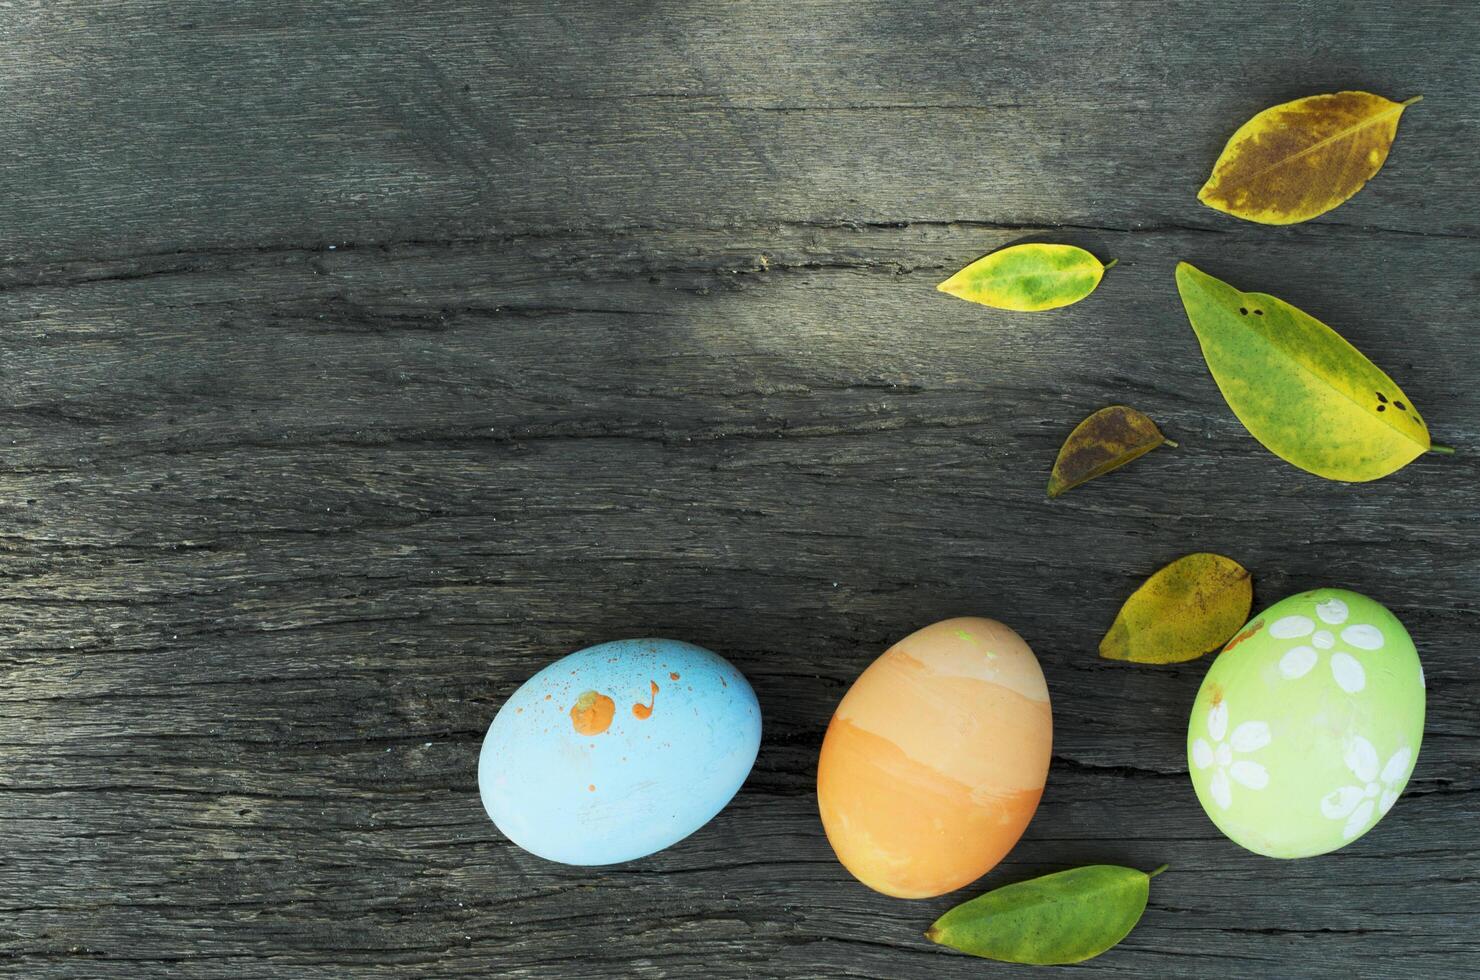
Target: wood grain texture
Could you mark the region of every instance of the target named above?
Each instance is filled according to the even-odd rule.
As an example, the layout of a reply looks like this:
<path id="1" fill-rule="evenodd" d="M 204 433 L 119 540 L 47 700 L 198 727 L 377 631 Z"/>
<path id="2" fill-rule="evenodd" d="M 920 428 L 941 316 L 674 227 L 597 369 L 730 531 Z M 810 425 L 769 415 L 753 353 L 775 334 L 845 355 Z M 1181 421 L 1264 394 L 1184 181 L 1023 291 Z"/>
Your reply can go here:
<path id="1" fill-rule="evenodd" d="M 921 931 L 964 894 L 918 903 L 865 891 L 832 859 L 814 808 L 815 755 L 843 689 L 888 643 L 939 617 L 979 613 L 1012 623 L 1040 654 L 1055 702 L 1057 744 L 1044 804 L 1021 845 L 979 888 L 1081 863 L 1167 864 L 1140 928 L 1088 969 L 1109 976 L 1283 975 L 1432 977 L 1464 974 L 1480 952 L 1477 606 L 1480 234 L 1474 207 L 1480 29 L 1457 3 L 928 4 L 913 2 L 243 3 L 31 0 L 0 5 L 0 323 L 0 447 L 0 973 L 21 977 L 961 977 L 1019 974 L 931 947 Z M 1430 681 L 1427 735 L 1408 794 L 1376 830 L 1334 856 L 1281 864 L 1242 851 L 1216 834 L 1185 778 L 1184 720 L 1206 662 L 1150 670 L 1098 660 L 1095 644 L 1125 596 L 1156 567 L 1196 549 L 1228 553 L 1254 572 L 1257 606 L 1320 584 L 1355 588 L 1389 605 L 1414 634 Z M 474 785 L 480 737 L 502 699 L 548 660 L 590 643 L 631 635 L 672 635 L 719 650 L 752 678 L 766 717 L 758 767 L 733 804 L 693 838 L 649 859 L 599 871 L 561 868 L 516 850 L 485 819 Z M 1403 383 L 1454 458 L 1427 457 L 1375 485 L 1331 485 L 1280 462 L 1246 436 L 1209 378 L 1171 282 L 1176 259 L 1285 298 L 1332 325 Z M 1207 211 L 1193 196 L 1230 131 L 1260 107 L 1351 86 L 1402 98 L 1422 92 L 1381 175 L 1344 207 L 1306 226 L 1262 229 Z M 1048 315 L 1002 314 L 935 294 L 936 281 L 989 250 L 1019 239 L 1067 241 L 1120 260 L 1088 302 Z M 1110 402 L 1134 403 L 1179 443 L 1051 504 L 1041 490 L 1058 445 L 1078 419 Z"/>

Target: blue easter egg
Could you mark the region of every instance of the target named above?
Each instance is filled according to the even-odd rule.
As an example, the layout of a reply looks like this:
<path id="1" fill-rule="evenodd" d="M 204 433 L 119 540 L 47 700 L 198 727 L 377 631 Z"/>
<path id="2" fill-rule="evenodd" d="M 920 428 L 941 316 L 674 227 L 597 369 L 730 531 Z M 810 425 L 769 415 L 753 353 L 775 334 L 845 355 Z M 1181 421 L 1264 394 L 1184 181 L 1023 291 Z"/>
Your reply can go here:
<path id="1" fill-rule="evenodd" d="M 663 849 L 698 830 L 727 804 L 745 780 L 758 753 L 761 722 L 757 698 L 742 674 L 723 658 L 697 645 L 666 639 L 629 639 L 600 644 L 575 652 L 547 666 L 518 688 L 498 712 L 485 737 L 479 761 L 479 786 L 483 804 L 499 830 L 517 845 L 541 857 L 572 865 L 604 865 L 636 859 Z"/>

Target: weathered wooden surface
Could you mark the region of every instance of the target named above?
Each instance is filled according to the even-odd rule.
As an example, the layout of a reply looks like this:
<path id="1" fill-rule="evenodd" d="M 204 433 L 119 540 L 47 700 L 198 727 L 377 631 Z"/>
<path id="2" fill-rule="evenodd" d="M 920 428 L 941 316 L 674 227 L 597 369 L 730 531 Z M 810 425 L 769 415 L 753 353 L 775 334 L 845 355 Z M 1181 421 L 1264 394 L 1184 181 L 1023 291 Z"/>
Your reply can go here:
<path id="1" fill-rule="evenodd" d="M 970 977 L 1016 973 L 933 948 L 920 932 L 959 896 L 912 904 L 868 893 L 833 861 L 814 810 L 814 756 L 843 688 L 894 638 L 950 613 L 990 614 L 1016 626 L 1041 655 L 1055 700 L 1057 741 L 1047 796 L 1021 847 L 981 887 L 1083 862 L 1171 863 L 1133 936 L 1089 968 L 1107 975 L 1457 976 L 1479 955 L 1477 661 L 1480 223 L 1475 207 L 1480 29 L 1463 3 L 873 3 L 240 3 L 33 0 L 0 5 L 0 320 L 4 325 L 0 531 L 0 972 L 20 977 Z M 1184 773 L 1184 716 L 1206 664 L 1142 670 L 1095 659 L 1096 640 L 1129 589 L 1172 556 L 1202 548 L 1231 554 L 1255 571 L 1258 604 L 1313 585 L 1349 586 L 1388 603 L 1416 636 L 1430 681 L 1427 737 L 1407 796 L 1375 831 L 1337 855 L 1287 864 L 1261 859 L 1222 840 L 1200 811 Z M 475 791 L 475 752 L 498 703 L 546 660 L 595 641 L 656 633 L 720 650 L 753 679 L 767 725 L 758 767 L 734 803 L 698 835 L 648 860 L 594 872 L 553 866 L 515 849 L 486 821 Z M 1280 463 L 1245 435 L 1208 378 L 1171 283 L 1178 258 L 1321 315 L 1397 376 L 1456 457 L 1428 457 L 1374 486 L 1328 484 Z M 1387 169 L 1352 202 L 1313 224 L 1277 230 L 1241 224 L 1200 207 L 1193 196 L 1228 132 L 1270 102 L 1345 86 L 1426 100 L 1407 115 Z M 1121 260 L 1089 302 L 1055 314 L 1007 317 L 936 295 L 934 282 L 984 251 L 1030 235 L 1070 241 Z M 1091 409 L 1130 400 L 1181 443 L 1050 505 L 1042 487 L 1059 440 Z"/>

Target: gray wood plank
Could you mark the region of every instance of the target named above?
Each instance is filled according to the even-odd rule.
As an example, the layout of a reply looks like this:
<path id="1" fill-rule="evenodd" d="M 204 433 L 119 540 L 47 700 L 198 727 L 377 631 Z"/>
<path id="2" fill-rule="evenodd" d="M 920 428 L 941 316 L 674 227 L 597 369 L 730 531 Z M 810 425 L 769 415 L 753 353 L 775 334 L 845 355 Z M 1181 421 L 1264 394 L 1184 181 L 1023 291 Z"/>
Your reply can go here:
<path id="1" fill-rule="evenodd" d="M 808 221 L 974 220 L 1128 227 L 1229 225 L 1193 198 L 1224 140 L 1247 116 L 1273 102 L 1339 87 L 1366 87 L 1396 98 L 1422 93 L 1384 172 L 1363 195 L 1323 222 L 1425 233 L 1474 234 L 1475 209 L 1443 205 L 1468 197 L 1477 117 L 1470 96 L 1480 57 L 1453 2 L 1404 3 L 1078 4 L 1072 13 L 1036 3 L 980 6 L 837 2 L 698 5 L 512 0 L 493 9 L 461 0 L 429 0 L 404 9 L 371 0 L 324 6 L 271 2 L 225 6 L 204 0 L 30 0 L 0 26 L 0 64 L 10 85 L 0 119 L 10 138 L 0 189 L 8 219 L 0 230 L 0 256 L 96 257 L 185 250 L 479 236 L 517 230 L 793 220 Z"/>
<path id="2" fill-rule="evenodd" d="M 13 3 L 0 26 L 6 150 L 0 157 L 0 384 L 0 666 L 0 973 L 25 977 L 940 976 L 1020 973 L 934 949 L 920 934 L 936 914 L 979 889 L 1082 862 L 1171 863 L 1130 939 L 1087 967 L 1107 975 L 1460 976 L 1477 953 L 1475 660 L 1480 349 L 1468 338 L 1480 301 L 1473 185 L 1478 29 L 1450 3 L 1178 5 L 1030 3 L 974 10 L 905 3 L 600 4 L 127 3 Z M 1184 772 L 1184 716 L 1207 664 L 1149 670 L 1098 661 L 1094 646 L 1125 595 L 1157 566 L 1189 550 L 1221 550 L 1253 569 L 1259 605 L 1302 588 L 1339 583 L 1388 603 L 1417 639 L 1430 684 L 1426 739 L 1408 795 L 1372 834 L 1328 858 L 1280 864 L 1238 850 L 1201 813 Z M 914 627 L 959 612 L 997 616 L 1021 631 L 1042 658 L 1057 709 L 1054 765 L 1044 803 L 1020 847 L 974 890 L 928 902 L 894 901 L 864 890 L 831 858 L 812 797 L 817 748 L 835 701 L 871 658 Z M 684 637 L 729 656 L 756 685 L 767 727 L 758 766 L 736 801 L 696 836 L 650 859 L 599 871 L 556 867 L 513 848 L 483 816 L 474 781 L 480 736 L 502 699 L 546 661 L 591 642 L 643 633 Z M 1401 381 L 1455 457 L 1427 457 L 1376 485 L 1336 486 L 1285 466 L 1247 437 L 1209 379 L 1170 282 L 1176 259 L 1281 296 L 1329 322 Z M 1279 99 L 1347 85 L 1427 98 L 1407 119 L 1386 169 L 1354 201 L 1308 226 L 1260 229 L 1212 214 L 1192 198 L 1223 138 L 1249 114 Z M 1005 316 L 936 294 L 933 283 L 979 254 L 1024 237 L 1070 241 L 1121 261 L 1086 303 L 1045 316 Z M 1119 400 L 1142 407 L 1180 444 L 1050 504 L 1041 490 L 1059 441 L 1088 411 Z"/>

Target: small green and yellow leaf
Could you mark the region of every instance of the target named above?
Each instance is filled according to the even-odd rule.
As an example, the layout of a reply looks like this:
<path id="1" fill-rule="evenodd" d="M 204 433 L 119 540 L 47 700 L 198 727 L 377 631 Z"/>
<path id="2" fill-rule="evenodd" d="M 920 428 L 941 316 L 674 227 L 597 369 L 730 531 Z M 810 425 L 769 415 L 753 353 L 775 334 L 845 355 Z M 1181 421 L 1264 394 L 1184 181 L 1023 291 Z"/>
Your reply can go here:
<path id="1" fill-rule="evenodd" d="M 937 286 L 938 290 L 965 300 L 1000 309 L 1032 312 L 1058 308 L 1078 302 L 1094 291 L 1104 274 L 1115 263 L 1103 264 L 1089 252 L 1071 245 L 1028 243 L 1001 249 L 970 264 Z"/>

